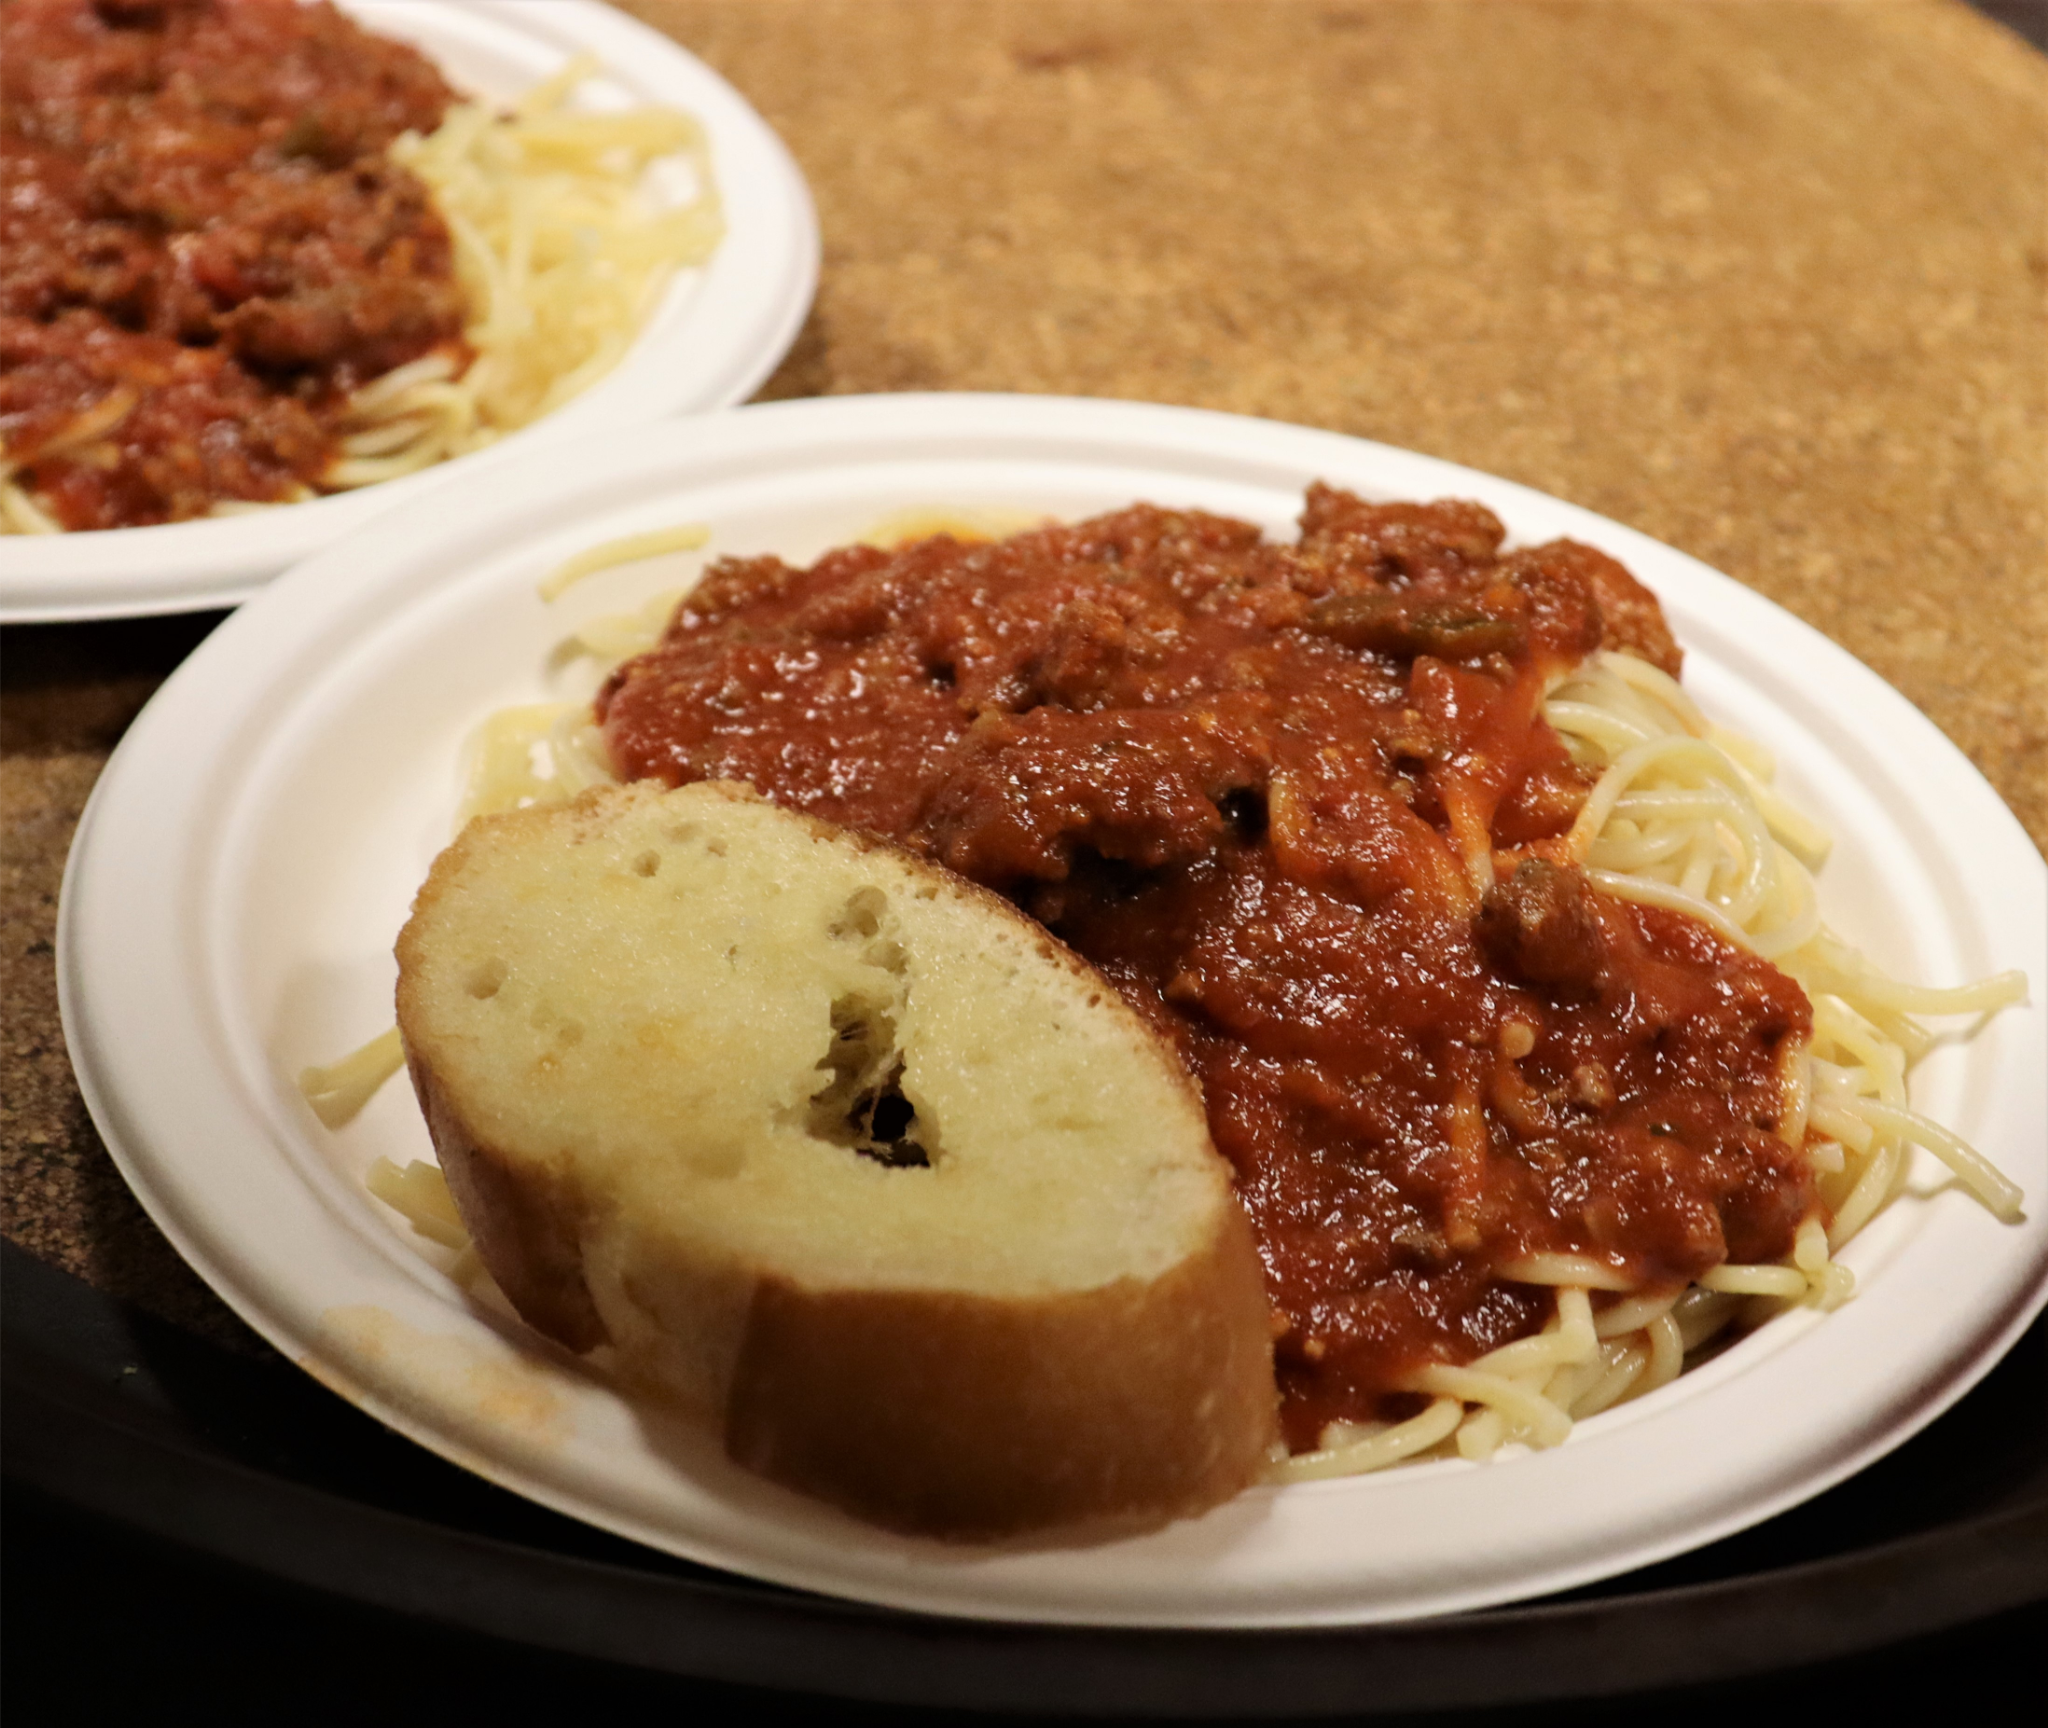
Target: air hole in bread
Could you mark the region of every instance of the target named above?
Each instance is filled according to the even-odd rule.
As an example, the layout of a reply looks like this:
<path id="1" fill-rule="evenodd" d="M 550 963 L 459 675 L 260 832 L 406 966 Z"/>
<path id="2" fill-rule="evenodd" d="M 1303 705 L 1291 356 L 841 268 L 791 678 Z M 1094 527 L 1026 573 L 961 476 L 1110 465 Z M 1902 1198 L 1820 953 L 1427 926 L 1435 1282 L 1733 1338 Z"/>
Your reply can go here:
<path id="1" fill-rule="evenodd" d="M 661 861 L 659 853 L 650 849 L 639 854 L 632 862 L 631 868 L 635 874 L 643 878 L 652 878 L 659 872 Z"/>
<path id="2" fill-rule="evenodd" d="M 849 898 L 840 914 L 830 927 L 830 933 L 835 939 L 872 938 L 879 933 L 881 916 L 887 905 L 886 895 L 875 887 L 863 887 Z"/>
<path id="3" fill-rule="evenodd" d="M 552 1003 L 542 1000 L 533 1005 L 527 1017 L 529 1026 L 535 1031 L 549 1036 L 557 1046 L 572 1047 L 583 1042 L 585 1029 L 582 1023 L 574 1019 L 564 1017 Z"/>
<path id="4" fill-rule="evenodd" d="M 485 1000 L 495 997 L 505 981 L 509 970 L 503 958 L 495 956 L 475 966 L 465 983 L 469 995 L 479 1000 Z"/>
<path id="5" fill-rule="evenodd" d="M 818 1067 L 825 1080 L 810 1102 L 807 1127 L 811 1136 L 893 1168 L 930 1167 L 933 1150 L 923 1143 L 915 1108 L 900 1089 L 904 1063 L 888 1003 L 860 996 L 836 998 L 832 1008 L 832 1041 Z"/>

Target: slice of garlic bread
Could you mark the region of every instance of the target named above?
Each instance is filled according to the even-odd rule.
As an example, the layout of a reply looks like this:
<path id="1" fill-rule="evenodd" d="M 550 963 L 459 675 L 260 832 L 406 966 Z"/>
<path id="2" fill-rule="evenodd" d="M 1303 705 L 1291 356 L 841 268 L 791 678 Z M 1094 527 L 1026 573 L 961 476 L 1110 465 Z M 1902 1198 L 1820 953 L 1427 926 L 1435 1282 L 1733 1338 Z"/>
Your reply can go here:
<path id="1" fill-rule="evenodd" d="M 1267 1304 L 1252 1239 L 1186 1072 L 1101 977 L 1002 900 L 893 848 L 781 810 L 730 783 L 664 791 L 648 785 L 592 790 L 574 803 L 478 819 L 437 861 L 399 940 L 398 1016 L 413 1080 L 452 1190 L 485 1263 L 529 1323 L 577 1351 L 609 1342 L 629 1379 L 713 1425 L 739 1463 L 889 1527 L 959 1538 L 995 1537 L 1100 1517 L 1166 1519 L 1212 1506 L 1254 1480 L 1277 1429 Z"/>

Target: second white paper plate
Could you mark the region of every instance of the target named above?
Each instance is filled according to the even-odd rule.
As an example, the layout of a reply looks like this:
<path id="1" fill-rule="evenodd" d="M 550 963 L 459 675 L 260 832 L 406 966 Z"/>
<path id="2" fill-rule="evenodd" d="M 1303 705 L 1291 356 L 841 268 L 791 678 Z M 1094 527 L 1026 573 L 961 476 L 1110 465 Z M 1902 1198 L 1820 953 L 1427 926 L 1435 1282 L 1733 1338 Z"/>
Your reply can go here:
<path id="1" fill-rule="evenodd" d="M 715 72 L 666 37 L 595 0 L 340 0 L 365 27 L 415 44 L 460 91 L 503 101 L 531 88 L 580 53 L 594 54 L 603 71 L 581 88 L 578 99 L 601 110 L 665 104 L 692 114 L 705 126 L 728 231 L 708 264 L 679 273 L 616 368 L 556 412 L 486 448 L 403 478 L 272 510 L 155 526 L 64 534 L 0 537 L 0 623 L 35 622 L 164 614 L 238 604 L 295 561 L 336 543 L 363 522 L 464 475 L 608 431 L 676 414 L 723 408 L 748 397 L 782 359 L 808 311 L 818 272 L 818 232 L 807 186 L 784 146 L 753 109 Z"/>

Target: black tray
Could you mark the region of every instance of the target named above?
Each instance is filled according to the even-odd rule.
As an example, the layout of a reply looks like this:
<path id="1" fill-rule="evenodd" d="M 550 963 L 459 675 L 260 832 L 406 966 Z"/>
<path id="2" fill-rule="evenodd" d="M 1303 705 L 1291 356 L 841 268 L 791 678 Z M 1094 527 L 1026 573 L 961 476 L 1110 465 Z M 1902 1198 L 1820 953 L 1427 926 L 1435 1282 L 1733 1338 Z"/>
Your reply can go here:
<path id="1" fill-rule="evenodd" d="M 10 1479 L 10 1694 L 47 1651 L 26 1652 L 20 1635 L 26 1591 L 39 1644 L 62 1633 L 64 1573 L 90 1605 L 130 1594 L 127 1628 L 174 1668 L 198 1621 L 236 1615 L 231 1668 L 201 1666 L 183 1677 L 247 1678 L 289 1645 L 336 1659 L 355 1649 L 439 1666 L 472 1703 L 481 1674 L 501 1695 L 534 1701 L 555 1685 L 587 1700 L 595 1674 L 740 1707 L 763 1687 L 897 1707 L 872 1719 L 902 1720 L 904 1706 L 1177 1717 L 1390 1716 L 1656 1694 L 1779 1674 L 1768 1695 L 1786 1703 L 1784 1670 L 1806 1668 L 1817 1694 L 1838 1695 L 1847 1675 L 1884 1690 L 1968 1644 L 1977 1684 L 1984 1654 L 2017 1650 L 2016 1628 L 2048 1614 L 2048 1321 L 2041 1322 L 1960 1406 L 1882 1462 L 1810 1503 L 1706 1549 L 1605 1584 L 1511 1608 L 1340 1632 L 1195 1634 L 1010 1627 L 868 1609 L 746 1580 L 665 1557 L 525 1503 L 397 1437 L 277 1357 L 232 1352 L 113 1300 L 9 1246 L 5 1251 L 5 1466 Z M 1868 1658 L 1904 1640 L 1922 1642 L 1874 1669 Z"/>

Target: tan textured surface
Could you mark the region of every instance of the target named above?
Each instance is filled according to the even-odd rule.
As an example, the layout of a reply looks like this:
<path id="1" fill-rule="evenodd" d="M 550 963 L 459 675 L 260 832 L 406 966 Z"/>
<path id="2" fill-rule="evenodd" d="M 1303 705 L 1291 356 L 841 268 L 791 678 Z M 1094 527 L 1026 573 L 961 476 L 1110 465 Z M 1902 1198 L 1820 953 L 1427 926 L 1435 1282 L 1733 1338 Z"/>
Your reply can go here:
<path id="1" fill-rule="evenodd" d="M 1365 0 L 637 0 L 630 6 L 721 69 L 785 136 L 815 189 L 826 239 L 819 305 L 767 395 L 939 388 L 1043 391 L 1145 398 L 1263 414 L 1369 436 L 1499 472 L 1605 512 L 1706 559 L 1807 618 L 1896 684 L 1959 743 L 2048 848 L 2048 60 L 1945 0 Z M 83 1116 L 61 1055 L 46 945 L 64 839 L 129 694 L 87 629 L 69 671 L 36 674 L 71 743 L 35 742 L 8 711 L 4 1058 L 5 1233 L 59 1262 L 190 1317 L 189 1289 L 136 1220 Z M 14 631 L 4 678 L 51 656 L 36 633 Z"/>
<path id="2" fill-rule="evenodd" d="M 108 752 L 151 691 L 215 621 L 207 617 L 0 631 L 0 1228 L 9 1240 L 80 1277 L 230 1344 L 256 1349 L 257 1343 L 151 1226 L 107 1156 L 72 1078 L 58 1012 L 53 948 L 59 888 L 70 838 Z"/>

